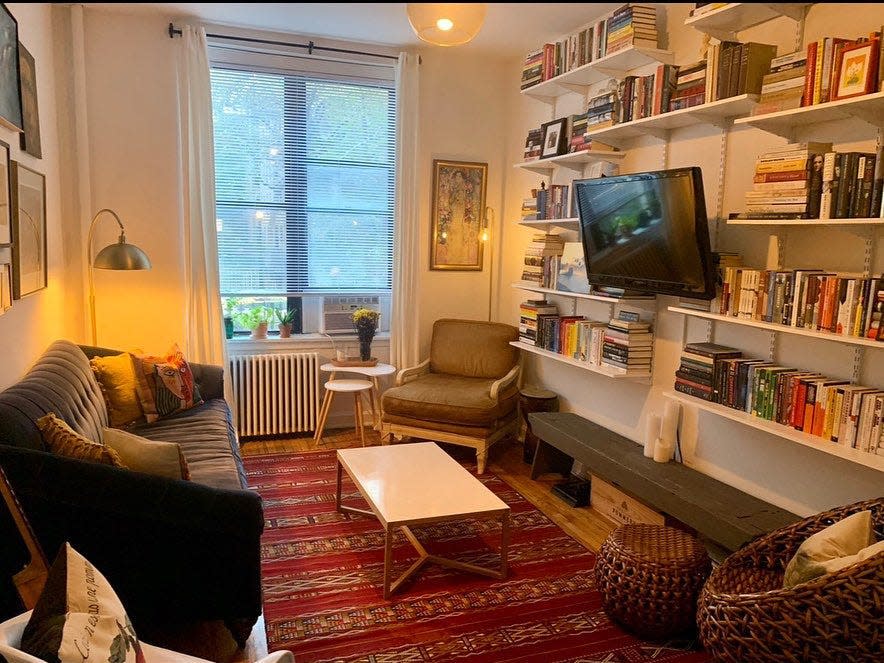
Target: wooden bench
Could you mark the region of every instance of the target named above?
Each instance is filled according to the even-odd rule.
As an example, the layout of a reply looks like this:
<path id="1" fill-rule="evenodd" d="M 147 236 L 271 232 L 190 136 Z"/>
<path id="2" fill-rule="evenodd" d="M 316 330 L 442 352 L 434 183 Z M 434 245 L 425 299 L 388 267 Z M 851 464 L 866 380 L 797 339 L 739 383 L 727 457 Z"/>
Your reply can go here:
<path id="1" fill-rule="evenodd" d="M 574 459 L 580 461 L 594 474 L 615 485 L 628 494 L 694 529 L 700 537 L 714 544 L 712 552 L 719 548 L 726 552 L 733 552 L 755 537 L 798 521 L 799 516 L 779 508 L 679 463 L 658 463 L 644 456 L 640 445 L 612 431 L 572 413 L 531 413 L 532 430 L 540 439 L 531 472 L 532 479 L 550 470 L 569 474 Z"/>

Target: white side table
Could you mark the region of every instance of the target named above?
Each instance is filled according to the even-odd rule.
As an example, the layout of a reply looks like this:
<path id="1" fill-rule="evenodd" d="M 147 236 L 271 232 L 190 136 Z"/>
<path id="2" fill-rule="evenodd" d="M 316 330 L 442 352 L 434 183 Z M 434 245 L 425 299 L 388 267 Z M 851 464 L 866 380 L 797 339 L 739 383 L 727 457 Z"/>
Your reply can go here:
<path id="1" fill-rule="evenodd" d="M 380 407 L 381 403 L 378 377 L 390 375 L 396 373 L 396 367 L 390 364 L 380 363 L 374 366 L 349 366 L 347 367 L 337 366 L 330 362 L 320 365 L 320 371 L 331 373 L 330 380 L 334 380 L 337 373 L 355 373 L 368 377 L 372 383 L 373 387 L 369 392 L 370 403 L 372 407 L 374 423 L 374 429 L 380 430 L 381 412 Z"/>

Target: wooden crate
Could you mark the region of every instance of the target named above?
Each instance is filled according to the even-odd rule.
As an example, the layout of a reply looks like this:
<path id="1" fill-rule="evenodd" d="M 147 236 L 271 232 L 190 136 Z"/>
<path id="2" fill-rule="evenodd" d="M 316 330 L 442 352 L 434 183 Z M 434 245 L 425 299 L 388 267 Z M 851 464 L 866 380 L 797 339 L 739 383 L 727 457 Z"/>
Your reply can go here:
<path id="1" fill-rule="evenodd" d="M 626 494 L 613 485 L 594 475 L 591 475 L 591 487 L 590 506 L 614 522 L 622 524 L 643 523 L 648 524 L 665 525 L 665 516 Z"/>

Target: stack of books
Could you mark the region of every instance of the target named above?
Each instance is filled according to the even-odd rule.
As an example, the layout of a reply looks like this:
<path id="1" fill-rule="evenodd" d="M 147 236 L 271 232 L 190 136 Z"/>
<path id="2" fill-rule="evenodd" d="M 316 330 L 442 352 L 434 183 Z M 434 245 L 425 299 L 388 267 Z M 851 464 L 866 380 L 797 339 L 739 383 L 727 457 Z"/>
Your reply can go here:
<path id="1" fill-rule="evenodd" d="M 543 49 L 536 49 L 527 54 L 523 65 L 520 89 L 524 90 L 545 80 L 543 77 L 544 55 Z"/>
<path id="2" fill-rule="evenodd" d="M 676 371 L 676 378 L 674 387 L 676 391 L 710 402 L 719 402 L 718 394 L 720 387 L 719 381 L 722 374 L 722 365 L 724 360 L 742 357 L 742 352 L 737 349 L 712 343 L 692 343 L 684 346 L 681 356 L 680 368 Z"/>
<path id="3" fill-rule="evenodd" d="M 800 107 L 802 102 L 807 72 L 807 56 L 805 51 L 798 51 L 772 59 L 769 73 L 763 77 L 759 102 L 753 110 L 753 115 L 758 115 L 792 109 Z"/>
<path id="4" fill-rule="evenodd" d="M 550 234 L 538 234 L 533 237 L 525 252 L 522 281 L 546 288 L 555 288 L 560 260 L 564 247 L 564 242 L 560 237 Z"/>
<path id="5" fill-rule="evenodd" d="M 595 130 L 612 126 L 614 123 L 616 106 L 618 106 L 618 94 L 614 92 L 608 92 L 590 99 L 588 105 L 586 131 L 589 132 Z"/>
<path id="6" fill-rule="evenodd" d="M 600 128 L 599 123 L 604 121 L 602 117 L 606 115 L 610 121 L 610 111 L 600 111 L 592 109 L 586 113 L 570 116 L 567 123 L 569 139 L 568 148 L 568 152 L 572 153 L 590 150 L 601 151 L 617 151 L 614 147 L 592 140 L 588 132 L 590 128 L 589 121 L 590 112 L 592 112 L 593 120 L 592 129 Z"/>
<path id="7" fill-rule="evenodd" d="M 708 64 L 706 59 L 692 64 L 678 68 L 675 80 L 675 88 L 671 98 L 668 110 L 674 111 L 699 105 L 707 102 L 706 88 L 707 84 L 707 70 Z"/>
<path id="8" fill-rule="evenodd" d="M 650 374 L 651 361 L 653 353 L 653 336 L 650 330 L 650 323 L 639 321 L 635 315 L 621 312 L 620 317 L 610 320 L 604 333 L 604 339 L 602 355 L 602 364 L 624 374 Z"/>
<path id="9" fill-rule="evenodd" d="M 529 198 L 524 198 L 521 209 L 521 217 L 522 221 L 538 220 L 537 197 L 531 197 Z"/>
<path id="10" fill-rule="evenodd" d="M 529 299 L 522 303 L 520 307 L 519 340 L 534 345 L 537 338 L 537 324 L 538 316 L 543 315 L 553 315 L 557 314 L 557 306 L 544 299 Z"/>
<path id="11" fill-rule="evenodd" d="M 856 85 L 865 86 L 864 93 L 877 92 L 880 88 L 882 71 L 880 69 L 881 31 L 876 31 L 865 37 L 853 40 L 830 37 L 823 38 L 808 44 L 806 50 L 806 76 L 802 102 L 802 106 L 810 106 L 839 99 L 838 86 L 844 52 L 867 43 L 871 45 L 871 53 L 862 66 L 859 82 L 850 86 L 851 90 L 850 96 L 856 96 Z"/>
<path id="12" fill-rule="evenodd" d="M 745 194 L 746 213 L 736 218 L 790 219 L 819 218 L 823 183 L 824 154 L 832 149 L 831 143 L 791 143 L 777 150 L 762 154 L 756 159 L 753 189 Z"/>
<path id="13" fill-rule="evenodd" d="M 607 21 L 606 32 L 606 54 L 611 54 L 634 46 L 656 48 L 658 43 L 656 8 L 652 5 L 648 5 L 629 3 L 616 10 Z"/>
<path id="14" fill-rule="evenodd" d="M 529 161 L 539 159 L 542 153 L 542 129 L 538 128 L 529 131 L 525 144 L 524 159 L 525 161 Z"/>
<path id="15" fill-rule="evenodd" d="M 743 267 L 726 267 L 719 313 L 723 315 L 854 337 L 883 341 L 881 318 L 884 311 L 884 277 L 866 277 L 828 272 L 818 269 L 780 270 L 760 270 Z"/>

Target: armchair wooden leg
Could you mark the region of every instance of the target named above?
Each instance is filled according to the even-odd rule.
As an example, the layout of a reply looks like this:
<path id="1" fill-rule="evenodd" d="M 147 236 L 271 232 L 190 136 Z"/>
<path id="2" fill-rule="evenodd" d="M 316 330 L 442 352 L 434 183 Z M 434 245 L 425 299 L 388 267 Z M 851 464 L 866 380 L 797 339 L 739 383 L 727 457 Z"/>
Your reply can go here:
<path id="1" fill-rule="evenodd" d="M 487 460 L 488 451 L 487 447 L 477 448 L 477 456 L 478 474 L 482 475 L 485 471 Z"/>

